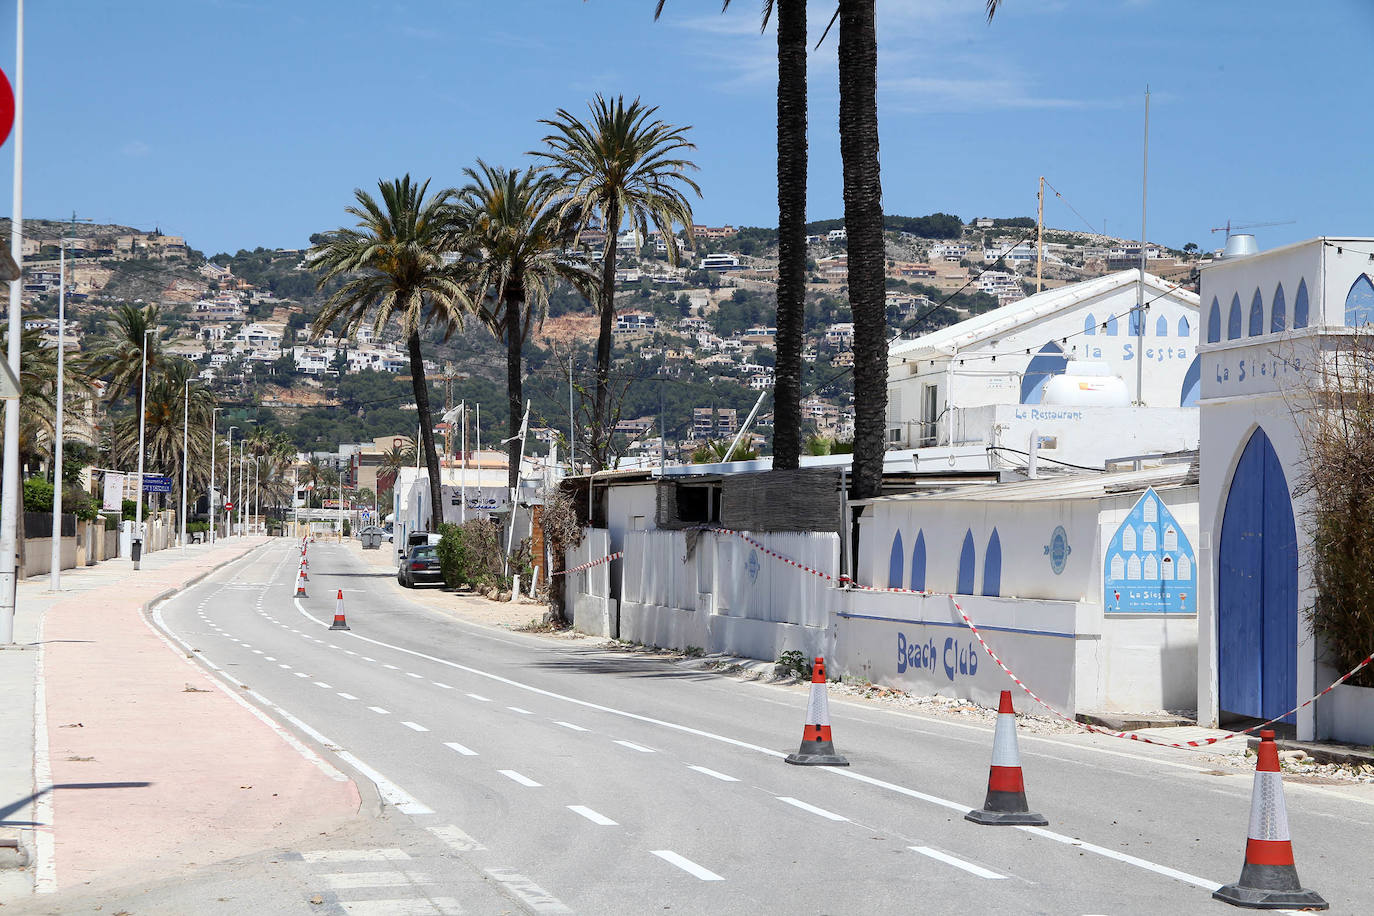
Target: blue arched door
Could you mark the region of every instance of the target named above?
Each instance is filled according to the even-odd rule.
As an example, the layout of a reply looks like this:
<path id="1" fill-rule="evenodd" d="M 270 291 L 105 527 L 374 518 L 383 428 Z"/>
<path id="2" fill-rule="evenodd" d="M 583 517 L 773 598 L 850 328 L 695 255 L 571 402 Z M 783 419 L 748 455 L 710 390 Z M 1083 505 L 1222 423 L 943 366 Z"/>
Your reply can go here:
<path id="1" fill-rule="evenodd" d="M 1246 445 L 1231 482 L 1222 523 L 1218 561 L 1217 613 L 1220 709 L 1244 716 L 1270 718 L 1286 713 L 1297 701 L 1296 654 L 1298 618 L 1296 530 L 1291 497 L 1281 464 L 1265 432 L 1257 428 Z"/>

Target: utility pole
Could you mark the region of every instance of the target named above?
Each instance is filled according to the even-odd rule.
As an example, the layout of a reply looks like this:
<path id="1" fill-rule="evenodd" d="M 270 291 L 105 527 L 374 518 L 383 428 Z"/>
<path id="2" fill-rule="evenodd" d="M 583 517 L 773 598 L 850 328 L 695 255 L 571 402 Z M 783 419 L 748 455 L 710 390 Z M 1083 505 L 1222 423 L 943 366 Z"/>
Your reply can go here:
<path id="1" fill-rule="evenodd" d="M 143 545 L 143 481 L 146 449 L 145 444 L 148 344 L 148 337 L 156 332 L 156 328 L 145 330 L 143 335 L 139 419 L 139 446 L 136 501 L 136 517 L 133 541 L 132 557 L 134 570 L 140 570 Z"/>
<path id="2" fill-rule="evenodd" d="M 569 447 L 570 475 L 576 476 L 575 445 L 576 436 L 575 429 L 574 396 L 574 358 L 570 353 L 569 364 L 569 416 L 570 424 Z"/>
<path id="3" fill-rule="evenodd" d="M 1044 187 L 1045 181 L 1044 176 L 1040 176 L 1037 197 L 1037 268 L 1036 293 L 1041 292 L 1043 287 L 1043 254 L 1044 250 L 1043 239 L 1043 219 Z"/>
<path id="4" fill-rule="evenodd" d="M 1145 319 L 1144 306 L 1144 290 L 1147 255 L 1146 228 L 1148 166 L 1148 141 L 1150 92 L 1147 84 L 1145 95 L 1145 104 L 1142 179 L 1142 220 L 1139 268 L 1140 274 L 1137 286 L 1137 305 L 1135 309 L 1137 338 L 1137 377 L 1136 402 L 1137 406 L 1144 406 L 1143 389 L 1143 347 Z"/>
<path id="5" fill-rule="evenodd" d="M 0 645 L 12 645 L 17 581 L 17 530 L 20 480 L 19 465 L 20 399 L 5 399 L 4 420 L 3 470 L 0 476 Z M 15 81 L 14 86 L 14 120 L 13 211 L 11 229 L 11 255 L 15 264 L 22 267 L 23 233 L 22 207 L 23 171 L 24 2 L 17 0 Z M 7 358 L 10 372 L 17 380 L 20 376 L 22 317 L 22 278 L 17 276 L 10 283 L 9 293 Z"/>

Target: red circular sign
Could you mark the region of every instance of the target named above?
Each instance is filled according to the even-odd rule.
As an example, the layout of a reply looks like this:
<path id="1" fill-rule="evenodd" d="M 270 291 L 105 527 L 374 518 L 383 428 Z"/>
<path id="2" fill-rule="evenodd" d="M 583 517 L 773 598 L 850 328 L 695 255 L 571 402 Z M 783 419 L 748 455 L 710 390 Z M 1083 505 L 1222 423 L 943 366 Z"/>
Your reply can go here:
<path id="1" fill-rule="evenodd" d="M 0 144 L 3 144 L 9 135 L 13 124 L 15 112 L 15 100 L 11 85 L 6 75 L 0 69 Z"/>

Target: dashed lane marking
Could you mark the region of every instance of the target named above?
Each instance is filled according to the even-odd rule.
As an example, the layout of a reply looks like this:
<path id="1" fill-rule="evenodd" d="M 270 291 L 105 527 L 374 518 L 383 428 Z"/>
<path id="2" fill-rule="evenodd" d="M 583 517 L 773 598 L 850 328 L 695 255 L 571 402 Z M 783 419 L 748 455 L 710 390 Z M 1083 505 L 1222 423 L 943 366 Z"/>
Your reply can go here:
<path id="1" fill-rule="evenodd" d="M 809 804 L 792 797 L 777 797 L 778 800 L 803 810 L 834 821 L 848 821 L 848 818 Z"/>
<path id="2" fill-rule="evenodd" d="M 411 672 L 407 672 L 407 676 L 418 679 L 423 679 L 423 675 L 417 673 Z"/>
<path id="3" fill-rule="evenodd" d="M 343 699 L 352 701 L 359 698 L 346 692 L 338 692 L 337 695 Z"/>
<path id="4" fill-rule="evenodd" d="M 435 686 L 444 689 L 449 690 L 453 689 L 451 686 L 441 682 L 433 681 L 431 683 Z"/>
<path id="5" fill-rule="evenodd" d="M 615 740 L 614 743 L 635 751 L 643 753 L 655 753 L 653 749 L 624 740 Z"/>
<path id="6" fill-rule="evenodd" d="M 522 715 L 534 715 L 531 711 L 518 707 L 514 706 L 506 706 L 507 709 Z"/>
<path id="7" fill-rule="evenodd" d="M 670 850 L 653 850 L 651 853 L 703 881 L 722 881 L 723 877 L 684 857 L 677 853 Z"/>
<path id="8" fill-rule="evenodd" d="M 740 781 L 736 778 L 702 766 L 694 765 L 688 765 L 688 768 L 695 771 L 709 776 L 722 781 L 733 782 Z"/>
<path id="9" fill-rule="evenodd" d="M 911 850 L 969 873 L 987 879 L 1004 879 L 1008 876 L 997 873 L 957 858 L 929 847 L 919 846 L 910 846 Z"/>
<path id="10" fill-rule="evenodd" d="M 403 721 L 402 724 L 411 729 L 418 732 L 428 732 L 429 729 L 419 724 L 412 721 Z"/>
<path id="11" fill-rule="evenodd" d="M 374 849 L 353 849 L 305 851 L 301 853 L 302 860 L 311 864 L 330 863 L 392 861 L 407 860 L 412 857 L 403 850 L 395 848 L 378 848 Z"/>
<path id="12" fill-rule="evenodd" d="M 489 698 L 473 693 L 467 693 L 466 695 L 471 698 L 478 701 L 483 702 L 492 702 Z"/>
<path id="13" fill-rule="evenodd" d="M 388 710 L 378 706 L 369 706 L 368 709 L 380 715 L 387 715 L 389 714 Z"/>
<path id="14" fill-rule="evenodd" d="M 579 725 L 578 725 L 564 721 L 556 720 L 555 724 L 568 729 L 581 732 L 586 732 L 590 730 Z"/>
<path id="15" fill-rule="evenodd" d="M 477 752 L 463 745 L 456 742 L 443 742 L 446 746 L 460 754 L 466 756 L 478 756 Z"/>
<path id="16" fill-rule="evenodd" d="M 438 897 L 358 900 L 345 902 L 342 909 L 351 916 L 437 916 L 447 916 L 465 913 L 458 898 L 443 896 Z"/>
<path id="17" fill-rule="evenodd" d="M 315 685 L 324 689 L 332 689 L 332 686 L 324 682 L 320 681 L 313 681 Z"/>
<path id="18" fill-rule="evenodd" d="M 499 773 L 516 782 L 521 785 L 528 787 L 541 787 L 541 784 L 513 770 L 498 770 Z"/>
<path id="19" fill-rule="evenodd" d="M 568 809 L 591 821 L 596 824 L 604 826 L 618 826 L 617 822 L 587 807 L 579 805 L 567 805 Z"/>

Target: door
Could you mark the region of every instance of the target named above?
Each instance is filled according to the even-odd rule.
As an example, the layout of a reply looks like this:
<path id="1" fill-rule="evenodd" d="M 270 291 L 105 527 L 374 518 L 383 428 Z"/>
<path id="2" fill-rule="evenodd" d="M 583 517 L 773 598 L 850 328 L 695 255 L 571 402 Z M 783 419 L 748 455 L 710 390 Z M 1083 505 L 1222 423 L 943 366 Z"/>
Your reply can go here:
<path id="1" fill-rule="evenodd" d="M 1296 703 L 1297 585 L 1297 555 L 1296 530 L 1290 492 L 1280 463 L 1266 434 L 1258 428 L 1245 446 L 1228 491 L 1218 554 L 1218 634 L 1219 698 L 1222 711 L 1266 719 L 1284 714 Z"/>

